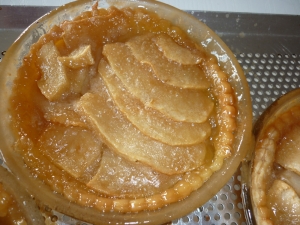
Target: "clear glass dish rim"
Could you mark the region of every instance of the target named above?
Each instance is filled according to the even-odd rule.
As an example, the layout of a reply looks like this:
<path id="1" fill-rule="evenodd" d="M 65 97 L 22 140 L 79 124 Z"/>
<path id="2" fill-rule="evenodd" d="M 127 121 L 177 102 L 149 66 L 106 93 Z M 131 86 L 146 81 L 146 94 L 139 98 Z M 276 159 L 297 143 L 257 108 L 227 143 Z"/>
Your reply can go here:
<path id="1" fill-rule="evenodd" d="M 183 28 L 194 40 L 196 40 L 210 52 L 216 56 L 219 61 L 220 66 L 230 75 L 229 79 L 235 89 L 236 95 L 238 99 L 238 108 L 239 112 L 238 119 L 239 123 L 235 146 L 236 153 L 232 156 L 225 160 L 222 169 L 214 173 L 210 179 L 199 189 L 183 200 L 155 211 L 145 211 L 138 213 L 121 214 L 115 212 L 103 213 L 93 209 L 87 208 L 71 203 L 57 194 L 53 194 L 53 192 L 41 182 L 34 179 L 21 163 L 22 159 L 18 154 L 10 151 L 13 141 L 10 132 L 6 130 L 10 114 L 7 110 L 8 98 L 10 94 L 9 88 L 12 84 L 13 65 L 20 65 L 20 59 L 24 57 L 28 51 L 30 45 L 29 38 L 32 43 L 36 41 L 40 34 L 37 32 L 43 32 L 49 29 L 57 20 L 59 14 L 63 20 L 72 19 L 81 12 L 89 9 L 97 1 L 87 0 L 83 0 L 70 3 L 60 7 L 52 11 L 39 19 L 27 28 L 8 50 L 0 66 L 1 75 L 0 86 L 2 90 L 0 93 L 0 98 L 5 100 L 0 103 L 0 111 L 6 118 L 1 121 L 0 128 L 0 136 L 6 140 L 5 143 L 1 143 L 0 146 L 6 163 L 9 167 L 19 178 L 27 190 L 32 191 L 34 186 L 37 191 L 32 193 L 39 199 L 53 209 L 78 219 L 96 223 L 100 221 L 104 223 L 126 223 L 135 222 L 153 224 L 168 222 L 174 219 L 179 218 L 191 212 L 205 203 L 219 191 L 227 182 L 234 173 L 247 153 L 252 142 L 252 107 L 249 88 L 242 69 L 231 51 L 221 39 L 208 27 L 193 16 L 173 7 L 160 2 L 148 0 L 98 0 L 99 7 L 108 8 L 111 4 L 117 7 L 136 6 L 143 7 L 156 12 L 163 18 L 170 20 L 178 26 Z"/>

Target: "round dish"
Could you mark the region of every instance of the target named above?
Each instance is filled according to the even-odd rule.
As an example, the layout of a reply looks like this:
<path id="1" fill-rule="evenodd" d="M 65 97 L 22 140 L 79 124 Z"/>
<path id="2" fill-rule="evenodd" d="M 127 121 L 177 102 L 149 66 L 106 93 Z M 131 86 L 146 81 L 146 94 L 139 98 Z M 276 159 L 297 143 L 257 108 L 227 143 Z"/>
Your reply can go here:
<path id="1" fill-rule="evenodd" d="M 26 222 L 26 224 L 31 225 L 45 224 L 44 219 L 37 206 L 35 202 L 24 189 L 20 188 L 20 184 L 19 183 L 13 175 L 6 169 L 1 166 L 0 167 L 0 184 L 6 193 L 10 194 L 12 198 L 12 201 L 17 205 L 13 207 L 17 207 L 19 208 L 15 209 L 11 212 L 17 212 L 16 219 L 13 214 L 11 219 L 17 220 L 22 223 Z"/>
<path id="2" fill-rule="evenodd" d="M 98 1 L 98 7 L 107 8 L 112 5 L 118 8 L 129 7 L 141 7 L 154 12 L 162 18 L 166 19 L 182 29 L 195 41 L 200 45 L 209 53 L 215 55 L 222 70 L 229 75 L 228 80 L 234 90 L 235 95 L 237 99 L 237 125 L 233 147 L 233 154 L 225 160 L 220 170 L 216 172 L 205 182 L 201 188 L 191 193 L 188 197 L 181 201 L 166 206 L 154 211 L 143 211 L 136 213 L 100 212 L 96 209 L 84 207 L 73 203 L 58 194 L 54 194 L 49 187 L 42 182 L 31 175 L 19 154 L 11 149 L 15 140 L 9 124 L 10 112 L 8 111 L 9 99 L 13 82 L 24 57 L 29 52 L 30 46 L 34 43 L 55 24 L 57 25 L 66 20 L 71 20 L 82 12 L 91 9 L 96 1 L 77 1 L 61 7 L 51 12 L 40 19 L 23 32 L 22 34 L 6 53 L 6 55 L 1 64 L 1 91 L 0 96 L 2 100 L 0 110 L 3 116 L 0 129 L 1 137 L 5 142 L 1 143 L 1 148 L 6 162 L 10 169 L 17 175 L 27 190 L 32 191 L 35 197 L 53 209 L 73 217 L 93 223 L 126 223 L 135 222 L 156 224 L 166 222 L 185 215 L 206 202 L 223 187 L 236 170 L 251 145 L 252 113 L 250 95 L 247 83 L 242 70 L 234 56 L 229 49 L 213 31 L 192 16 L 186 13 L 165 4 L 154 1 Z"/>
<path id="3" fill-rule="evenodd" d="M 293 170 L 294 165 L 289 165 L 293 160 L 286 161 L 285 158 L 291 155 L 287 152 L 283 153 L 287 156 L 283 157 L 280 152 L 287 151 L 285 146 L 292 146 L 286 144 L 289 139 L 299 123 L 299 115 L 300 103 L 300 89 L 296 89 L 281 97 L 268 107 L 255 124 L 253 131 L 256 143 L 252 153 L 249 157 L 248 161 L 245 161 L 242 167 L 242 172 L 243 200 L 246 217 L 249 224 L 296 224 L 300 217 L 293 214 L 293 210 L 286 208 L 282 210 L 287 213 L 291 212 L 292 214 L 287 216 L 293 221 L 282 221 L 283 216 L 281 216 L 280 208 L 276 208 L 276 214 L 274 214 L 271 206 L 276 199 L 287 199 L 290 194 L 294 193 L 293 189 L 295 184 L 293 184 L 299 172 Z M 279 205 L 289 204 L 283 201 L 275 204 Z M 295 202 L 293 207 L 298 207 Z M 292 158 L 297 158 L 294 154 Z M 277 223 L 273 219 L 276 218 Z"/>

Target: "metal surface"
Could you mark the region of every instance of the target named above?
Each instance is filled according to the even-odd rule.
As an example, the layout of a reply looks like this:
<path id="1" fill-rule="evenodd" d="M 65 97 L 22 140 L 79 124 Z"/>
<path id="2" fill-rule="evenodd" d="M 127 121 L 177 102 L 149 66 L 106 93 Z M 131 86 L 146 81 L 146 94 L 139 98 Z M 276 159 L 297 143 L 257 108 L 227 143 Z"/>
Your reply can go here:
<path id="1" fill-rule="evenodd" d="M 187 11 L 205 23 L 217 33 L 231 49 L 244 69 L 251 92 L 253 104 L 253 112 L 254 120 L 274 101 L 282 95 L 293 89 L 300 87 L 300 46 L 299 42 L 300 38 L 300 16 L 268 15 L 226 13 L 191 11 Z M 244 213 L 241 195 L 241 174 L 239 169 L 235 174 L 221 190 L 209 201 L 201 207 L 183 218 L 170 222 L 171 224 L 182 225 L 202 224 L 239 225 L 246 225 L 246 219 Z M 10 45 L 27 26 L 54 7 L 22 7 L 0 6 L 0 61 L 4 56 L 7 49 Z M 52 212 L 52 216 L 50 219 L 57 220 L 57 224 L 70 224 L 83 225 L 88 223 L 80 222 L 56 212 Z M 0 164 L 3 164 L 3 162 L 0 154 Z"/>

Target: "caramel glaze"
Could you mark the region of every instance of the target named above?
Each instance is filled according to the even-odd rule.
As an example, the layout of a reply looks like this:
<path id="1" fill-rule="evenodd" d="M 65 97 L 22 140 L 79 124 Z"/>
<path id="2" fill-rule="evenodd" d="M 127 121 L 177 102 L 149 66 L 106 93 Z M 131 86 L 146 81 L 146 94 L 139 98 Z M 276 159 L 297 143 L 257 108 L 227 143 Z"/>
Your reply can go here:
<path id="1" fill-rule="evenodd" d="M 137 212 L 143 210 L 154 210 L 185 198 L 193 191 L 199 188 L 213 173 L 221 168 L 224 159 L 233 153 L 232 145 L 236 126 L 236 116 L 237 112 L 235 95 L 228 80 L 228 75 L 221 70 L 215 57 L 207 53 L 190 39 L 184 31 L 174 26 L 168 21 L 161 19 L 155 14 L 142 9 L 133 9 L 127 8 L 120 10 L 113 8 L 106 10 L 94 8 L 92 11 L 84 13 L 72 21 L 66 21 L 59 26 L 55 26 L 36 43 L 32 47 L 30 52 L 24 59 L 14 86 L 10 109 L 12 117 L 12 126 L 18 139 L 14 148 L 21 153 L 27 166 L 31 169 L 32 173 L 51 187 L 54 191 L 62 194 L 68 199 L 82 205 L 95 208 L 101 211 Z M 161 193 L 136 199 L 122 199 L 107 197 L 101 193 L 89 188 L 84 184 L 52 164 L 49 159 L 36 149 L 36 144 L 41 134 L 52 122 L 45 119 L 39 107 L 37 96 L 41 96 L 41 92 L 37 86 L 36 82 L 41 76 L 36 53 L 42 45 L 52 40 L 62 56 L 67 55 L 80 45 L 89 44 L 92 48 L 92 54 L 95 60 L 95 66 L 90 68 L 96 72 L 96 68 L 102 56 L 101 52 L 104 44 L 115 42 L 124 42 L 133 36 L 143 34 L 148 32 L 167 34 L 180 45 L 194 52 L 201 54 L 203 59 L 199 65 L 211 83 L 210 91 L 211 97 L 215 101 L 216 109 L 210 119 L 213 129 L 211 138 L 207 142 L 207 153 L 204 165 L 192 171 L 185 173 L 182 179 L 173 186 Z M 80 98 L 79 93 L 67 93 L 62 95 L 62 100 L 69 101 Z"/>

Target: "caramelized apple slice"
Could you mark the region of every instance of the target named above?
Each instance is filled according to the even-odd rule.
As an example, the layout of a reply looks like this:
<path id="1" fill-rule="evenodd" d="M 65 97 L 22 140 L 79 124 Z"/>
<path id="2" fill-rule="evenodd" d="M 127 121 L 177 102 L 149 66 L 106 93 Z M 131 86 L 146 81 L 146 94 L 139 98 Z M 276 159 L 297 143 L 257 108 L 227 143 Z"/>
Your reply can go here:
<path id="1" fill-rule="evenodd" d="M 280 143 L 276 152 L 276 162 L 278 163 L 285 168 L 293 171 L 299 174 L 300 176 L 300 161 L 299 163 L 300 155 L 300 125 L 298 124 L 293 124 L 287 132 L 286 131 L 283 138 L 282 138 Z M 293 116 L 289 119 L 293 120 Z"/>
<path id="2" fill-rule="evenodd" d="M 35 96 L 34 97 L 34 101 L 39 110 L 43 113 L 43 117 L 48 121 L 50 122 L 59 123 L 63 125 L 69 126 L 73 125 L 74 126 L 88 127 L 87 126 L 81 119 L 80 115 L 74 111 L 74 105 L 76 100 L 74 99 L 66 100 L 66 98 L 64 102 L 56 101 L 49 102 L 43 95 L 37 95 Z"/>
<path id="3" fill-rule="evenodd" d="M 79 69 L 72 69 L 68 70 L 68 78 L 70 81 L 70 89 L 69 87 L 70 92 L 76 95 L 80 95 L 80 96 L 86 92 L 89 88 L 90 75 L 89 75 L 92 68 L 91 69 L 86 67 Z"/>
<path id="4" fill-rule="evenodd" d="M 283 181 L 293 188 L 295 192 L 296 192 L 299 197 L 300 195 L 300 175 L 294 172 L 289 170 L 284 169 L 279 173 L 277 174 L 277 178 Z"/>
<path id="5" fill-rule="evenodd" d="M 290 186 L 284 182 L 279 180 L 275 180 L 268 192 L 267 198 L 268 204 L 273 211 L 273 213 L 277 216 L 272 220 L 274 224 L 275 225 L 279 225 L 284 224 L 295 225 L 300 223 L 300 198 Z"/>
<path id="6" fill-rule="evenodd" d="M 55 102 L 51 102 L 51 103 L 44 106 L 45 113 L 44 114 L 44 118 L 49 121 L 58 123 L 63 124 L 69 126 L 71 125 L 76 126 L 86 127 L 86 125 L 81 119 L 80 115 L 74 111 L 73 103 L 66 104 L 66 103 Z"/>
<path id="7" fill-rule="evenodd" d="M 70 84 L 69 80 L 68 82 L 66 71 L 63 65 L 57 59 L 60 55 L 53 42 L 52 41 L 42 46 L 38 53 L 39 62 L 42 73 L 41 79 L 37 81 L 37 84 L 42 93 L 48 100 L 52 101 L 58 99 L 63 93 L 63 92 L 67 90 Z"/>
<path id="8" fill-rule="evenodd" d="M 86 129 L 79 127 L 68 126 L 58 125 L 52 124 L 47 128 L 41 136 L 38 142 L 38 150 L 51 159 L 52 162 L 76 178 L 84 178 L 87 180 L 93 176 L 95 170 L 99 165 L 101 157 L 102 149 L 102 143 L 99 138 L 90 131 Z"/>
<path id="9" fill-rule="evenodd" d="M 206 151 L 206 147 L 204 143 L 191 146 L 170 146 L 154 140 L 151 138 L 141 133 L 133 124 L 128 121 L 115 105 L 108 93 L 107 89 L 103 85 L 103 84 L 100 78 L 98 79 L 99 85 L 96 89 L 98 93 L 87 93 L 83 95 L 77 105 L 79 112 L 92 124 L 102 137 L 102 140 L 113 150 L 119 154 L 132 161 L 139 161 L 148 165 L 159 172 L 171 175 L 183 173 L 199 167 L 203 162 Z"/>
<path id="10" fill-rule="evenodd" d="M 78 69 L 92 65 L 95 63 L 93 58 L 90 45 L 85 45 L 81 46 L 72 52 L 69 56 L 59 57 L 58 58 L 59 61 L 64 65 L 70 68 L 74 69 Z"/>
<path id="11" fill-rule="evenodd" d="M 95 46 L 100 46 L 104 43 L 109 43 L 115 41 L 119 37 L 128 33 L 129 26 L 128 17 L 129 16 L 125 16 L 125 12 L 113 7 L 108 9 L 108 13 L 87 18 L 78 18 L 78 20 L 70 21 L 66 21 L 61 24 L 61 27 L 64 32 L 63 35 L 63 39 L 67 47 L 71 49 L 75 49 L 81 45 L 91 45 L 92 51 L 98 52 L 100 50 Z M 122 26 L 116 26 L 116 24 L 122 24 Z"/>
<path id="12" fill-rule="evenodd" d="M 175 175 L 169 176 L 155 171 L 150 167 L 143 164 L 139 162 L 131 162 L 115 154 L 111 151 L 109 149 L 105 149 L 102 156 L 101 165 L 97 173 L 93 178 L 87 185 L 109 196 L 119 197 L 136 198 L 142 197 L 149 196 L 160 193 L 167 189 L 171 187 L 178 181 L 181 179 L 181 175 Z"/>
<path id="13" fill-rule="evenodd" d="M 169 36 L 165 34 L 160 34 L 155 38 L 155 42 L 158 47 L 164 54 L 164 56 L 173 61 L 175 61 L 183 65 L 191 65 L 198 64 L 202 59 L 200 55 L 199 54 L 195 54 L 186 48 L 183 47 L 179 45 Z"/>
<path id="14" fill-rule="evenodd" d="M 149 64 L 154 69 L 155 74 L 159 79 L 168 84 L 182 88 L 189 88 L 206 89 L 210 87 L 210 84 L 207 79 L 203 71 L 196 65 L 182 65 L 181 63 L 184 59 L 192 61 L 191 59 L 193 56 L 191 52 L 187 49 L 185 49 L 176 44 L 171 38 L 165 38 L 164 39 L 165 35 L 161 35 L 157 37 L 156 35 L 150 33 L 145 35 L 135 37 L 131 39 L 126 43 L 131 49 L 133 54 L 138 61 Z M 167 58 L 162 51 L 158 48 L 162 46 L 156 46 L 155 40 L 162 40 L 157 42 L 164 47 L 161 49 L 167 52 L 166 54 L 170 57 L 170 55 L 174 57 Z M 186 55 L 178 55 L 182 53 Z M 189 53 L 189 56 L 185 56 Z M 168 44 L 170 41 L 170 45 Z"/>
<path id="15" fill-rule="evenodd" d="M 133 56 L 129 47 L 122 43 L 115 43 L 104 45 L 103 54 L 107 57 L 109 62 L 115 73 L 129 92 L 144 103 L 148 107 L 152 107 L 173 119 L 179 121 L 201 123 L 207 120 L 214 107 L 214 103 L 209 99 L 207 91 L 182 89 L 167 85 L 156 79 L 153 71 L 149 65 L 143 64 L 136 60 L 134 56 Z"/>
<path id="16" fill-rule="evenodd" d="M 116 104 L 129 120 L 145 134 L 157 140 L 170 145 L 190 145 L 202 142 L 211 134 L 211 127 L 208 121 L 201 123 L 194 123 L 178 122 L 170 119 L 154 109 L 145 107 L 139 100 L 135 98 L 125 89 L 123 84 L 113 72 L 110 66 L 105 60 L 101 60 L 99 64 L 98 70 L 102 77 Z"/>

